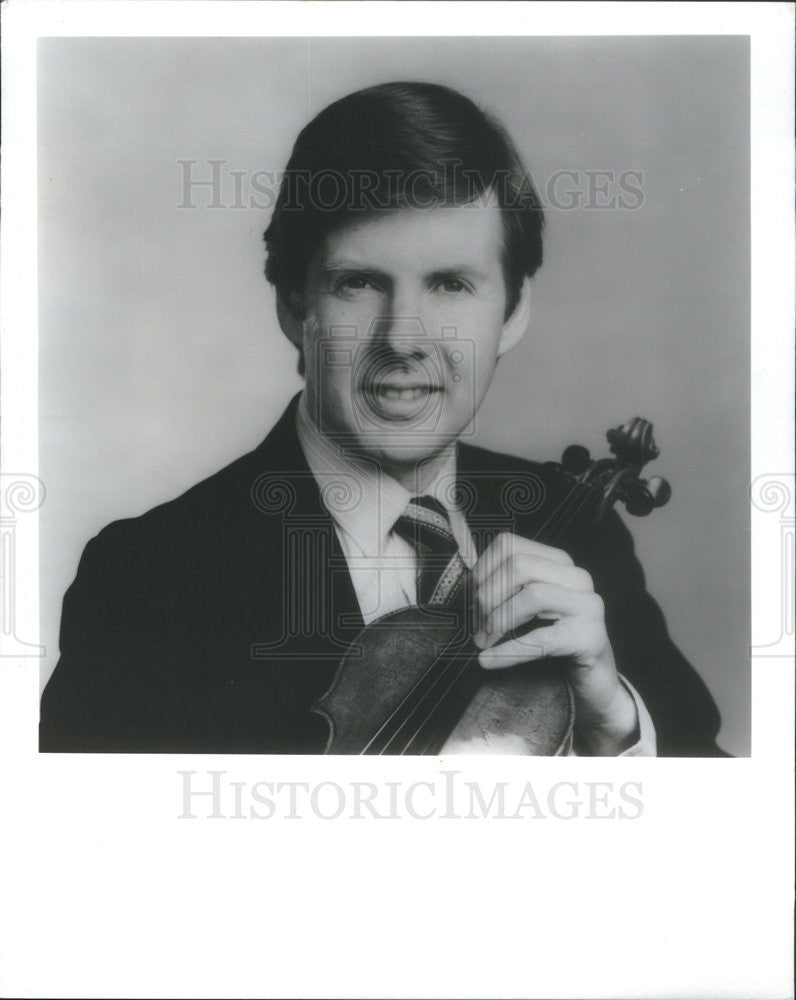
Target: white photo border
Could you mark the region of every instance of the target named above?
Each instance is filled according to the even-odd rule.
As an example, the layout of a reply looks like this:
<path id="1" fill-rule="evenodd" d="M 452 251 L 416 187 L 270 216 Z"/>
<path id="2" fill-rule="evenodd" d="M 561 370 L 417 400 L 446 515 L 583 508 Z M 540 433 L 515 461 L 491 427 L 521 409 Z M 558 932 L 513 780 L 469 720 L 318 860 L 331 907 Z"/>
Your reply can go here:
<path id="1" fill-rule="evenodd" d="M 550 997 L 768 997 L 788 995 L 791 985 L 793 666 L 787 635 L 780 652 L 758 649 L 753 657 L 753 756 L 736 760 L 535 760 L 532 784 L 545 791 L 560 783 L 637 783 L 643 790 L 643 815 L 628 823 L 548 816 L 544 822 L 461 821 L 420 817 L 428 800 L 397 822 L 277 816 L 265 823 L 181 819 L 183 770 L 222 771 L 240 782 L 396 782 L 403 788 L 453 771 L 488 788 L 503 780 L 509 792 L 524 788 L 528 772 L 521 759 L 347 761 L 280 757 L 37 754 L 38 662 L 20 655 L 0 660 L 0 741 L 4 788 L 0 810 L 0 881 L 5 903 L 0 919 L 0 996 Z M 4 212 L 2 222 L 2 450 L 4 475 L 37 475 L 36 39 L 80 36 L 733 34 L 750 36 L 752 69 L 752 483 L 772 477 L 793 491 L 793 12 L 791 4 L 417 3 L 9 2 L 4 10 Z M 753 537 L 753 647 L 771 635 L 786 592 L 782 549 L 771 542 L 771 517 L 766 504 L 750 505 Z M 38 635 L 38 528 L 35 512 L 19 522 L 14 597 L 19 636 Z"/>

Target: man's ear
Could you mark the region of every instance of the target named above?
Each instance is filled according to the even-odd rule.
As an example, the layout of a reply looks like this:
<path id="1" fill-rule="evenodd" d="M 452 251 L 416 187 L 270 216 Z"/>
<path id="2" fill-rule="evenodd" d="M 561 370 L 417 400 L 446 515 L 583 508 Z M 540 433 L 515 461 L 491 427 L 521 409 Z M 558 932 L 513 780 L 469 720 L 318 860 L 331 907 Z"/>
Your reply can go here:
<path id="1" fill-rule="evenodd" d="M 526 277 L 523 281 L 518 301 L 512 313 L 504 323 L 499 341 L 497 355 L 500 357 L 515 347 L 526 333 L 530 318 L 530 300 L 531 296 L 530 285 L 530 278 Z"/>
<path id="2" fill-rule="evenodd" d="M 288 301 L 281 293 L 277 293 L 277 316 L 282 331 L 296 348 L 301 351 L 303 347 L 303 326 L 300 307 L 297 296 L 291 294 Z"/>

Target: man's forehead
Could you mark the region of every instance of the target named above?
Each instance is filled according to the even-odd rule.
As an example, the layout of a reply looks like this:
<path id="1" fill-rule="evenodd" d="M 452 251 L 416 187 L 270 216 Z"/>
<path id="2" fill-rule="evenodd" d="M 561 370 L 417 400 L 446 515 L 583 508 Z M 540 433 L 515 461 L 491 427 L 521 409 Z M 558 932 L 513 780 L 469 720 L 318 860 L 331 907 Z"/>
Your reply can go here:
<path id="1" fill-rule="evenodd" d="M 320 250 L 319 263 L 326 269 L 331 267 L 374 264 L 377 258 L 387 263 L 409 259 L 418 265 L 454 267 L 479 266 L 500 262 L 503 243 L 503 232 L 500 208 L 493 204 L 473 202 L 463 205 L 422 208 L 401 208 L 355 218 L 328 234 Z"/>

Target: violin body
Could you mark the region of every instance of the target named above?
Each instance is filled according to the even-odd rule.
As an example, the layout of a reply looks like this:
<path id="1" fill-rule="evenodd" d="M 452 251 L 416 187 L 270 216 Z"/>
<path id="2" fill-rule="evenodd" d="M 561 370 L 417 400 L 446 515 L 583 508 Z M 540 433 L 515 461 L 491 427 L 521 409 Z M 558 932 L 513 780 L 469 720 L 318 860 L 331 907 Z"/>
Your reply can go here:
<path id="1" fill-rule="evenodd" d="M 482 671 L 481 681 L 472 699 L 439 752 L 443 754 L 511 754 L 521 756 L 566 756 L 572 748 L 575 722 L 575 703 L 571 688 L 561 673 L 561 666 L 547 660 L 531 662 L 500 670 Z"/>
<path id="2" fill-rule="evenodd" d="M 414 606 L 385 615 L 364 628 L 344 656 L 333 683 L 313 709 L 327 718 L 331 732 L 325 752 L 331 754 L 368 753 L 378 754 L 499 753 L 552 756 L 569 752 L 574 726 L 574 698 L 558 664 L 545 660 L 487 672 L 477 665 L 477 650 L 471 643 L 460 641 L 459 627 L 443 614 Z"/>
<path id="3" fill-rule="evenodd" d="M 449 609 L 413 606 L 387 614 L 363 628 L 343 657 L 331 687 L 312 709 L 326 718 L 330 732 L 326 754 L 384 754 L 501 753 L 547 756 L 564 755 L 571 750 L 576 719 L 574 700 L 561 660 L 544 658 L 504 669 L 482 670 L 468 629 Z M 649 422 L 638 417 L 606 434 L 615 459 L 592 460 L 584 447 L 574 445 L 565 450 L 561 464 L 549 463 L 568 485 L 568 493 L 535 535 L 536 540 L 555 546 L 577 521 L 597 520 L 619 500 L 632 515 L 643 516 L 667 502 L 672 492 L 663 478 L 640 479 L 642 466 L 659 455 Z M 531 621 L 525 632 L 549 623 Z"/>

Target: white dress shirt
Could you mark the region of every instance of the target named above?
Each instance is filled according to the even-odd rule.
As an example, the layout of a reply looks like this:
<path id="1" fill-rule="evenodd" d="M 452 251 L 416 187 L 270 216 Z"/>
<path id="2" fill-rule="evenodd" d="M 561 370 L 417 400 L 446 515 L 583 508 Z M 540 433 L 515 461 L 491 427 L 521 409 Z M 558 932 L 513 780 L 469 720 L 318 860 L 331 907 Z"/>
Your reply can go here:
<path id="1" fill-rule="evenodd" d="M 456 460 L 455 446 L 451 446 L 442 466 L 434 478 L 423 490 L 412 493 L 382 470 L 376 463 L 347 455 L 319 431 L 307 410 L 303 394 L 297 409 L 297 433 L 310 469 L 320 488 L 322 502 L 332 518 L 351 577 L 363 619 L 366 624 L 385 614 L 416 603 L 416 554 L 412 546 L 391 529 L 414 495 L 431 495 L 440 502 L 448 514 L 451 529 L 466 567 L 473 568 L 479 554 L 463 513 L 455 504 Z M 656 756 L 656 744 L 654 726 L 644 703 L 631 684 L 620 675 L 621 681 L 635 701 L 639 722 L 639 740 L 620 756 Z"/>

